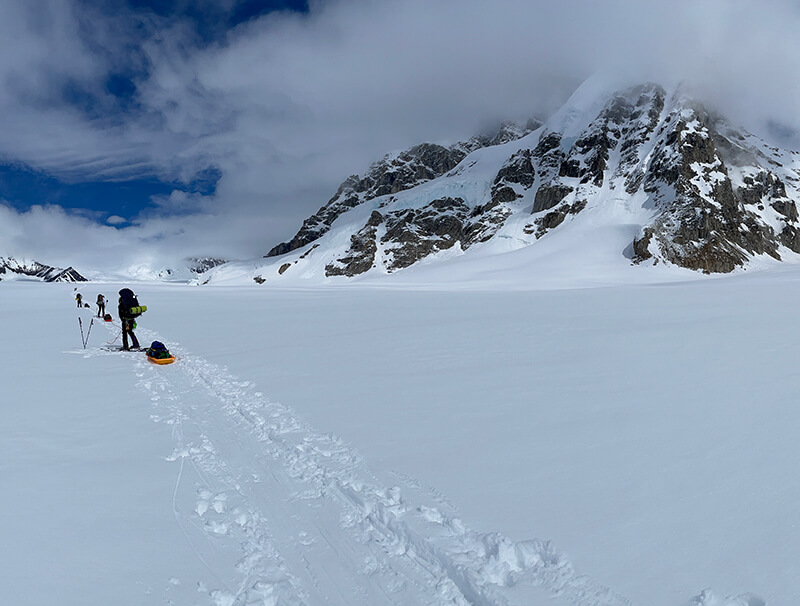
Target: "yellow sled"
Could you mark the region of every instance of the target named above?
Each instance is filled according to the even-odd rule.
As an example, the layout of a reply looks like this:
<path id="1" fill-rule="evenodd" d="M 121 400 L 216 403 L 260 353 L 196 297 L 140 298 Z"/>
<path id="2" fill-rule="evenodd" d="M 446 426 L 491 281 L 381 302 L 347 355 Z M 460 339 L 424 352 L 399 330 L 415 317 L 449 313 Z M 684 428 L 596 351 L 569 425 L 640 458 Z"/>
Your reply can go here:
<path id="1" fill-rule="evenodd" d="M 161 365 L 170 364 L 176 361 L 176 357 L 172 356 L 165 358 L 155 358 L 147 355 L 148 360 L 153 363 Z"/>
<path id="2" fill-rule="evenodd" d="M 153 341 L 151 345 L 145 351 L 148 360 L 156 364 L 162 365 L 174 363 L 176 359 L 160 341 Z"/>

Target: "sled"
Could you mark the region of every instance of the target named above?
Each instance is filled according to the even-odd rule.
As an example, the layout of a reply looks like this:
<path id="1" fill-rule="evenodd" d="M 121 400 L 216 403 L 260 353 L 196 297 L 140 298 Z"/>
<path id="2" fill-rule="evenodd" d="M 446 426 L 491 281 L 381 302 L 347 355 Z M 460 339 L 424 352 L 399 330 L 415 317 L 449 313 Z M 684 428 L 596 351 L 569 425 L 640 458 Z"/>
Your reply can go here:
<path id="1" fill-rule="evenodd" d="M 166 358 L 155 358 L 148 355 L 147 358 L 149 361 L 155 364 L 164 365 L 173 363 L 176 359 L 173 355 Z"/>
<path id="2" fill-rule="evenodd" d="M 170 353 L 161 341 L 153 341 L 150 347 L 146 351 L 146 355 L 149 361 L 159 365 L 170 364 L 175 361 L 175 356 Z"/>

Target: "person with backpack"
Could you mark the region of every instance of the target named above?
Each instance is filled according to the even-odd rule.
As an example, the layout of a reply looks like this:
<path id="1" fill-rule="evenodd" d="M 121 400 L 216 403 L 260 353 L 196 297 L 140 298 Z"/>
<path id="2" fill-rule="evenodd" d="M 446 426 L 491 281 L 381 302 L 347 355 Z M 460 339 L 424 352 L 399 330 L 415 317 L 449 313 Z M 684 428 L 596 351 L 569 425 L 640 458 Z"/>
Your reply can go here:
<path id="1" fill-rule="evenodd" d="M 105 298 L 103 294 L 98 294 L 96 303 L 98 307 L 98 312 L 96 317 L 101 318 L 105 315 Z"/>
<path id="2" fill-rule="evenodd" d="M 77 306 L 78 308 L 82 308 L 82 297 L 81 293 L 77 293 L 75 296 L 75 300 L 77 301 Z"/>
<path id="3" fill-rule="evenodd" d="M 140 347 L 138 340 L 133 331 L 136 325 L 135 320 L 142 312 L 146 311 L 146 306 L 140 306 L 136 295 L 129 288 L 124 288 L 119 291 L 118 315 L 122 323 L 123 350 L 129 350 L 128 339 L 130 335 L 132 347 L 136 348 Z"/>

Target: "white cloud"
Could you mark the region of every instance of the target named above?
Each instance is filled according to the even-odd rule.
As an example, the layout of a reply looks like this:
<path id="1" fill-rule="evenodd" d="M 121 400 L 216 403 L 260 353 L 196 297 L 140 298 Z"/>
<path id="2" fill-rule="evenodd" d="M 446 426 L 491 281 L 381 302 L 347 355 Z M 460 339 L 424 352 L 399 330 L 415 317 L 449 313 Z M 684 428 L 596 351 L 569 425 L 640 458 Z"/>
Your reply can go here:
<path id="1" fill-rule="evenodd" d="M 28 211 L 21 213 L 0 204 L 0 241 L 4 255 L 31 258 L 41 262 L 59 266 L 73 265 L 77 268 L 86 267 L 116 265 L 121 254 L 127 254 L 125 245 L 131 243 L 130 238 L 122 235 L 114 227 L 101 225 L 92 219 L 68 213 L 56 206 L 34 206 Z"/>

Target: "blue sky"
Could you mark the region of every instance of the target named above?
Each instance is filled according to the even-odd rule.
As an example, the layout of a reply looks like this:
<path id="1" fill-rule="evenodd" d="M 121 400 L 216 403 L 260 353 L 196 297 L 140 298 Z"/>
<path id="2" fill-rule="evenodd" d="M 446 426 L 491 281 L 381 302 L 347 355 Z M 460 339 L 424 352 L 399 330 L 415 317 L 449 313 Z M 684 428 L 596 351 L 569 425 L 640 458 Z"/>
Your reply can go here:
<path id="1" fill-rule="evenodd" d="M 601 69 L 633 81 L 686 82 L 706 102 L 753 131 L 789 141 L 800 131 L 800 53 L 800 8 L 794 0 L 774 0 L 767 11 L 757 0 L 677 0 L 668 3 L 619 0 L 312 0 L 11 0 L 0 3 L 0 255 L 24 255 L 54 264 L 112 268 L 179 262 L 189 256 L 256 258 L 295 234 L 304 219 L 324 205 L 347 176 L 364 172 L 385 154 L 428 141 L 445 143 L 463 140 L 504 120 L 546 116 L 560 106 L 584 79 Z"/>
<path id="2" fill-rule="evenodd" d="M 83 82 L 67 78 L 61 84 L 61 90 L 51 102 L 60 102 L 81 112 L 89 119 L 122 122 L 129 116 L 144 111 L 137 99 L 137 83 L 148 79 L 150 68 L 140 46 L 150 37 L 179 24 L 189 29 L 195 37 L 192 42 L 199 47 L 223 43 L 229 31 L 246 22 L 277 11 L 305 14 L 309 11 L 306 0 L 233 0 L 229 2 L 178 0 L 82 0 L 77 6 L 88 18 L 78 30 L 87 46 L 94 46 L 97 41 L 88 17 L 110 17 L 123 12 L 128 40 L 108 71 L 98 73 L 93 81 Z M 34 205 L 58 205 L 64 208 L 86 211 L 99 218 L 110 216 L 134 217 L 144 209 L 156 206 L 152 199 L 167 196 L 175 190 L 204 196 L 213 195 L 220 172 L 211 164 L 199 168 L 196 174 L 180 180 L 166 178 L 155 168 L 123 180 L 94 178 L 91 174 L 66 175 L 39 169 L 12 159 L 0 164 L 0 196 L 13 208 L 23 211 Z"/>
<path id="3" fill-rule="evenodd" d="M 190 182 L 170 182 L 153 177 L 144 177 L 120 181 L 101 181 L 93 180 L 66 182 L 44 172 L 36 171 L 21 165 L 7 164 L 0 166 L 0 189 L 7 204 L 20 212 L 27 210 L 33 205 L 58 205 L 66 209 L 84 211 L 100 220 L 110 217 L 130 218 L 136 216 L 145 208 L 157 206 L 154 201 L 169 195 L 175 190 L 205 196 L 214 194 L 219 172 L 213 167 L 197 173 Z M 126 226 L 126 222 L 114 222 L 119 227 Z"/>

